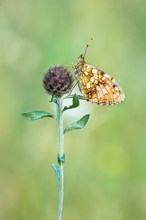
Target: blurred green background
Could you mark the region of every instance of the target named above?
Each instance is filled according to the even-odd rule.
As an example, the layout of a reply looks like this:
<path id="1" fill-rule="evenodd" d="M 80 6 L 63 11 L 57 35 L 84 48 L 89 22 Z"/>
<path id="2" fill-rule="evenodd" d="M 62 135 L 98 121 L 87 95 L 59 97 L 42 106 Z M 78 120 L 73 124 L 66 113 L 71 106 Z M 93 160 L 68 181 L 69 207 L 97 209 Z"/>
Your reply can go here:
<path id="1" fill-rule="evenodd" d="M 86 60 L 114 76 L 126 94 L 126 101 L 118 106 L 105 107 L 83 102 L 78 110 L 73 110 L 66 114 L 65 125 L 78 119 L 84 114 L 91 113 L 91 117 L 87 126 L 83 130 L 70 132 L 65 138 L 65 149 L 67 160 L 65 164 L 65 191 L 63 220 L 129 220 L 146 219 L 146 123 L 146 18 L 146 1 L 138 0 L 118 1 L 114 0 L 90 1 L 76 0 L 72 1 L 62 0 L 12 0 L 0 0 L 0 95 L 1 99 L 0 148 L 0 220 L 57 220 L 58 191 L 58 183 L 54 172 L 51 167 L 51 163 L 56 163 L 57 145 L 56 133 L 57 131 L 55 122 L 51 119 L 44 119 L 33 122 L 26 121 L 19 114 L 35 109 L 54 112 L 54 106 L 48 103 L 48 96 L 44 91 L 42 84 L 43 75 L 49 66 L 57 64 L 67 64 L 71 66 L 84 51 L 86 45 L 92 36 L 94 40 L 87 53 Z"/>

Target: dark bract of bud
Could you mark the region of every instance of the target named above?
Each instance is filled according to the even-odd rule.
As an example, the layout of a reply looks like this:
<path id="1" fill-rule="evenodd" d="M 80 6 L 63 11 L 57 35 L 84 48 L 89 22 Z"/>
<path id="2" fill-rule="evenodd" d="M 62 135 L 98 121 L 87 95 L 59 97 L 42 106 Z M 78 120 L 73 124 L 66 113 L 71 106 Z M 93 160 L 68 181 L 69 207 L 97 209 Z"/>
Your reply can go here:
<path id="1" fill-rule="evenodd" d="M 73 84 L 73 80 L 71 75 L 67 67 L 66 67 L 62 65 L 58 65 L 49 68 L 44 76 L 43 83 L 43 85 L 46 91 L 50 94 L 54 95 L 59 96 L 69 93 L 71 91 Z"/>

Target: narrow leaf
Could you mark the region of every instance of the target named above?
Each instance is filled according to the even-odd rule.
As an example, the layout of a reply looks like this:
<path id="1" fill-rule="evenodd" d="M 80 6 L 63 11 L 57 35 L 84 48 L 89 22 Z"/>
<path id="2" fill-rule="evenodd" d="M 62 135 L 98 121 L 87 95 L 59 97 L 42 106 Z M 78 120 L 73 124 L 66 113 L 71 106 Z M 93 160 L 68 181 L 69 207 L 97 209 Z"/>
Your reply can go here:
<path id="1" fill-rule="evenodd" d="M 59 181 L 60 183 L 60 167 L 53 164 L 52 163 L 52 168 L 53 168 L 56 174 Z"/>
<path id="2" fill-rule="evenodd" d="M 88 114 L 84 116 L 79 120 L 71 124 L 66 128 L 64 130 L 64 134 L 66 134 L 68 132 L 72 130 L 78 129 L 82 129 L 86 124 L 88 122 L 89 118 L 90 115 Z"/>
<path id="3" fill-rule="evenodd" d="M 68 106 L 65 106 L 63 110 L 64 111 L 74 108 L 76 108 L 80 105 L 78 96 L 76 95 L 73 96 L 72 105 Z"/>
<path id="4" fill-rule="evenodd" d="M 50 117 L 54 118 L 56 117 L 52 114 L 48 112 L 42 111 L 31 111 L 33 112 L 22 113 L 21 115 L 25 118 L 29 120 L 36 120 L 46 117 Z"/>
<path id="5" fill-rule="evenodd" d="M 79 99 L 89 101 L 89 99 L 82 95 L 78 95 L 74 94 L 75 95 L 70 95 L 65 97 L 65 99 L 72 98 L 75 96 L 79 97 L 77 98 Z"/>

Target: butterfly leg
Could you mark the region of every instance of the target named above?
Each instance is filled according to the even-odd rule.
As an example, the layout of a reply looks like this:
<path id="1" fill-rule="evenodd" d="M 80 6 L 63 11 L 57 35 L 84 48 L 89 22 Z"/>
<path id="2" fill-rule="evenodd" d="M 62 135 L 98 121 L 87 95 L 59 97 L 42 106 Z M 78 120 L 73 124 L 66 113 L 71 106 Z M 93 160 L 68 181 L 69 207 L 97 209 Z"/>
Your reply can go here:
<path id="1" fill-rule="evenodd" d="M 75 87 L 78 83 L 78 81 L 76 81 L 68 95 L 71 95 L 72 92 Z"/>

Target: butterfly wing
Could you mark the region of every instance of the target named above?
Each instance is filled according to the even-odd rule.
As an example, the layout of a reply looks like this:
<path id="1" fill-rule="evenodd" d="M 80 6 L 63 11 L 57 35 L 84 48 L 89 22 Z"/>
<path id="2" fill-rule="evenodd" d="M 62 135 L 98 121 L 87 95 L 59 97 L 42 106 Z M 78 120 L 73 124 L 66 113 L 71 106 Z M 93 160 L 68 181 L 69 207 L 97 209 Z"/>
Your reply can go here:
<path id="1" fill-rule="evenodd" d="M 86 98 L 90 101 L 97 104 L 102 105 L 110 105 L 117 104 L 123 101 L 124 101 L 125 96 L 122 90 L 113 77 L 112 77 L 108 74 L 89 64 L 85 63 L 83 67 L 82 66 L 82 71 L 79 80 L 79 86 L 81 91 Z"/>

